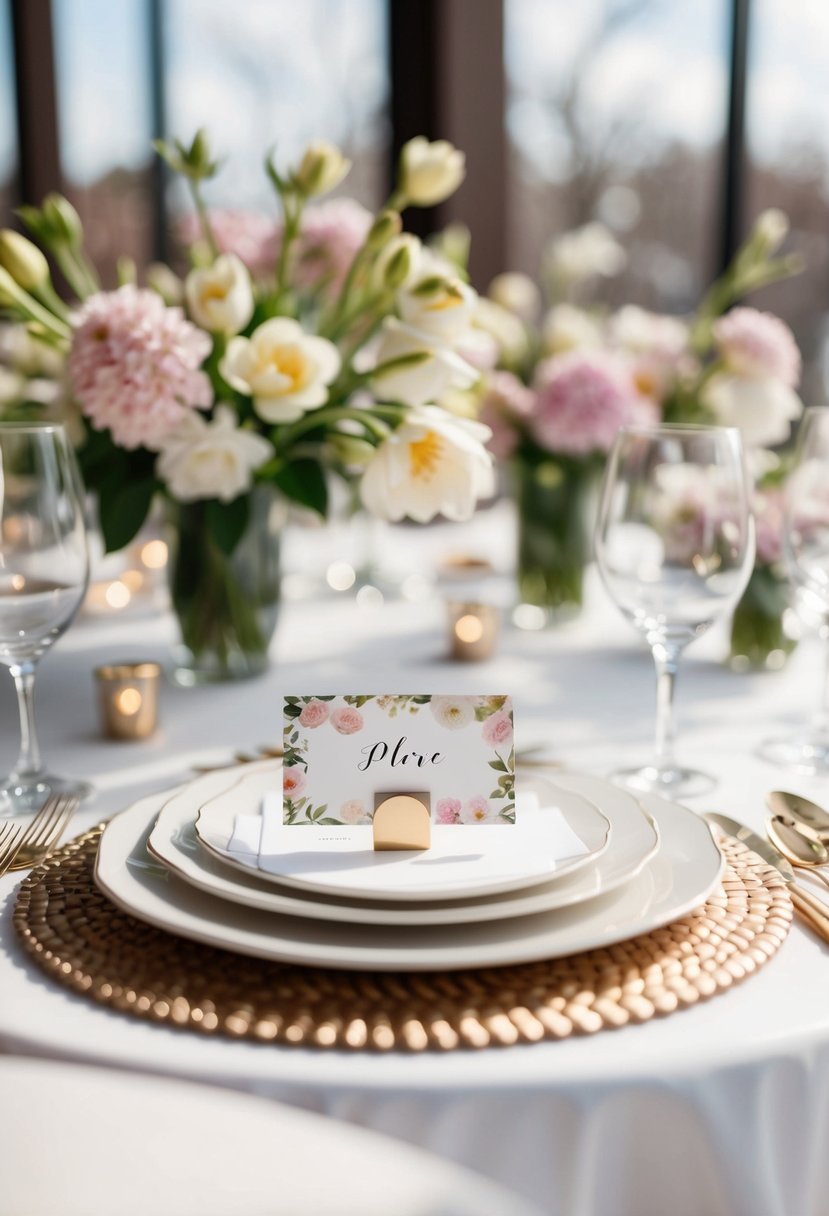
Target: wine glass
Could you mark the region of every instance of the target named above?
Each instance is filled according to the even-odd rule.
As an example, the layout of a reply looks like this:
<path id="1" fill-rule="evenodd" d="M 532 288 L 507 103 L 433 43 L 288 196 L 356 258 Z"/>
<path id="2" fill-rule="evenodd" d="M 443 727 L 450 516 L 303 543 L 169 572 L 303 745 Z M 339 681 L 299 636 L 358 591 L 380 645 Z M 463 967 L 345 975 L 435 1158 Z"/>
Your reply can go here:
<path id="1" fill-rule="evenodd" d="M 814 406 L 805 412 L 799 431 L 794 463 L 784 494 L 784 555 L 803 615 L 820 622 L 818 633 L 823 643 L 824 657 L 821 694 L 818 706 L 808 726 L 792 737 L 765 741 L 760 752 L 767 759 L 812 775 L 829 773 L 829 409 Z"/>
<path id="2" fill-rule="evenodd" d="M 0 785 L 0 816 L 20 815 L 37 811 L 51 792 L 67 792 L 84 796 L 92 787 L 47 775 L 42 763 L 35 729 L 33 695 L 37 662 L 71 623 L 84 597 L 89 575 L 83 488 L 70 445 L 62 427 L 54 425 L 0 424 L 0 663 L 8 668 L 16 686 L 21 727 L 21 746 L 15 768 Z"/>
<path id="3" fill-rule="evenodd" d="M 606 468 L 595 545 L 598 566 L 607 591 L 628 620 L 646 637 L 655 661 L 657 677 L 656 751 L 651 764 L 614 773 L 614 780 L 639 790 L 688 795 L 704 792 L 715 784 L 713 777 L 681 766 L 674 757 L 673 693 L 679 658 L 684 648 L 738 602 L 750 575 L 755 551 L 753 521 L 749 505 L 749 486 L 739 433 L 735 429 L 699 426 L 665 426 L 654 428 L 625 428 L 619 433 Z"/>

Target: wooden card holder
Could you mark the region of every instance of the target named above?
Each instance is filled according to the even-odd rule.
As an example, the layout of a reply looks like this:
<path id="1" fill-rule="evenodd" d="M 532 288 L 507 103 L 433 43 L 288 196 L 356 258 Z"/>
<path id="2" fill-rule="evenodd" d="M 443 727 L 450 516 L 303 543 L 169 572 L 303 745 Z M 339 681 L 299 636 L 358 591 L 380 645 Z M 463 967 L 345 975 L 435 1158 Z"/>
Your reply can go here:
<path id="1" fill-rule="evenodd" d="M 413 792 L 409 793 L 381 793 L 375 795 L 375 808 L 373 820 L 373 846 L 375 851 L 390 850 L 427 850 L 431 845 L 431 831 L 430 797 L 428 793 Z"/>

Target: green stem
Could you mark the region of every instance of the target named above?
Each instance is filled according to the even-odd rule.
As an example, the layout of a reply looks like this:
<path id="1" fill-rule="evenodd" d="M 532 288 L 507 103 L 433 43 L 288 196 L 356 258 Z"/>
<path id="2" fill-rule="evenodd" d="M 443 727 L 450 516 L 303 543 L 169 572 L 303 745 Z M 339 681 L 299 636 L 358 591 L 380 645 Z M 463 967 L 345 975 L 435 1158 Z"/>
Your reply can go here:
<path id="1" fill-rule="evenodd" d="M 273 441 L 279 451 L 284 451 L 285 447 L 291 445 L 300 436 L 329 422 L 333 423 L 345 420 L 356 421 L 375 437 L 381 440 L 387 438 L 388 428 L 370 413 L 354 408 L 336 406 L 311 412 L 276 435 Z M 399 410 L 397 416 L 398 420 L 400 416 Z"/>
<path id="2" fill-rule="evenodd" d="M 300 232 L 303 203 L 301 199 L 295 202 L 293 207 L 289 205 L 288 196 L 283 196 L 284 224 L 282 239 L 276 271 L 276 290 L 277 300 L 281 300 L 286 293 L 289 285 L 288 281 L 289 261 L 291 249 Z"/>
<path id="3" fill-rule="evenodd" d="M 204 237 L 214 258 L 219 256 L 220 250 L 211 225 L 207 207 L 204 201 L 198 180 L 188 176 L 188 182 L 196 211 L 198 215 Z"/>
<path id="4" fill-rule="evenodd" d="M 69 325 L 40 304 L 37 300 L 19 287 L 13 297 L 13 307 L 26 319 L 35 322 L 51 333 L 64 340 L 68 339 L 71 335 L 71 330 Z"/>

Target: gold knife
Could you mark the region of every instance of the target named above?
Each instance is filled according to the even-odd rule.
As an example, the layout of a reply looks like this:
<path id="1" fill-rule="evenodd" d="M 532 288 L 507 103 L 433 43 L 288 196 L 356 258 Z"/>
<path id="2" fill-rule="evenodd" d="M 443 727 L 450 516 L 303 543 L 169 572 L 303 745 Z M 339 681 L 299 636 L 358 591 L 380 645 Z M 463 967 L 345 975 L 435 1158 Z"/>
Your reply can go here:
<path id="1" fill-rule="evenodd" d="M 796 882 L 792 866 L 774 847 L 771 843 L 738 821 L 716 813 L 708 813 L 704 817 L 710 824 L 714 824 L 727 834 L 739 840 L 780 873 L 787 885 L 793 905 L 817 935 L 829 943 L 829 907 L 810 892 Z"/>

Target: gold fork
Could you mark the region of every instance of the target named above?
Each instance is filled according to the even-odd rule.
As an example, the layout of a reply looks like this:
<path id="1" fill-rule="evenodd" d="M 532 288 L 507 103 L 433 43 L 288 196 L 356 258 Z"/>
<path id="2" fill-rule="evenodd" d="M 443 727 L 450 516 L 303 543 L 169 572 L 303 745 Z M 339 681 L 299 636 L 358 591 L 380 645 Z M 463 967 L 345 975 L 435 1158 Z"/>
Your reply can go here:
<path id="1" fill-rule="evenodd" d="M 0 832 L 0 876 L 10 871 L 26 868 L 41 860 L 58 842 L 79 804 L 79 799 L 76 795 L 54 794 L 49 797 L 32 821 L 25 829 L 18 827 Z"/>

